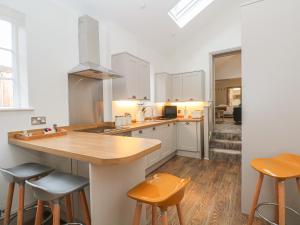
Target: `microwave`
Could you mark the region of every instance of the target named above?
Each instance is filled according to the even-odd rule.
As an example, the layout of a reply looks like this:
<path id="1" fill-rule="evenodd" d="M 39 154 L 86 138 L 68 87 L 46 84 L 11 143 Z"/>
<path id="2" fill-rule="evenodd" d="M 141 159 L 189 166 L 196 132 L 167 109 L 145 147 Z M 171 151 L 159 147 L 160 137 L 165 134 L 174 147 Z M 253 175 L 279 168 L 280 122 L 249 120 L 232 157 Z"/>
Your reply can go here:
<path id="1" fill-rule="evenodd" d="M 177 118 L 177 106 L 165 106 L 163 107 L 162 116 L 163 118 L 170 119 Z"/>

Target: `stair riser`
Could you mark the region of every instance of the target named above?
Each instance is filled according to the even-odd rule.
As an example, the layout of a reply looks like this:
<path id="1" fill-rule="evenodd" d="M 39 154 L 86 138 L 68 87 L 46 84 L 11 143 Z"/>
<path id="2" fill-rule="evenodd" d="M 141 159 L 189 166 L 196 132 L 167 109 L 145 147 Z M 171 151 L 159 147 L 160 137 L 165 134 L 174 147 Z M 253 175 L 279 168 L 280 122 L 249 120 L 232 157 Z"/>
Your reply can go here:
<path id="1" fill-rule="evenodd" d="M 237 162 L 241 162 L 241 155 L 237 155 L 231 154 L 222 153 L 211 151 L 210 152 L 210 160 L 225 161 Z"/>
<path id="2" fill-rule="evenodd" d="M 210 148 L 224 149 L 233 150 L 241 151 L 242 149 L 242 144 L 240 143 L 227 143 L 215 141 L 213 139 L 210 144 Z"/>
<path id="3" fill-rule="evenodd" d="M 213 136 L 213 139 L 230 140 L 228 141 L 241 141 L 241 134 L 237 134 L 227 133 L 214 132 L 212 136 Z"/>

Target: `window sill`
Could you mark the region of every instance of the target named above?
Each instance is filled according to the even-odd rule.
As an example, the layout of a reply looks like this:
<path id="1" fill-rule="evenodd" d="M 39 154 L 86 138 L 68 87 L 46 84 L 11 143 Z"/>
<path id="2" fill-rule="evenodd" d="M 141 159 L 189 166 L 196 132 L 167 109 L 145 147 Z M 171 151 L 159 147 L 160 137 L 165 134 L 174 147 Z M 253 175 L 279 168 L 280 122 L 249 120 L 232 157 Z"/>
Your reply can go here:
<path id="1" fill-rule="evenodd" d="M 34 108 L 32 107 L 5 107 L 1 108 L 0 106 L 0 112 L 6 112 L 21 111 L 34 111 Z"/>

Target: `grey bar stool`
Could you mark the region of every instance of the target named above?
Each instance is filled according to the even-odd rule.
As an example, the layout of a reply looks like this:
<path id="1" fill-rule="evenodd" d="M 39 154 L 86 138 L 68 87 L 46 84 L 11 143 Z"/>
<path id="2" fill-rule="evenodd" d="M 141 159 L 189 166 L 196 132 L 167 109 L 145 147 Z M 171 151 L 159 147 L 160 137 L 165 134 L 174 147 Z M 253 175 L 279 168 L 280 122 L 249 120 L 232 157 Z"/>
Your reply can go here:
<path id="1" fill-rule="evenodd" d="M 53 218 L 53 225 L 60 225 L 60 200 L 64 198 L 66 203 L 67 211 L 66 210 L 68 224 L 74 224 L 73 221 L 71 194 L 77 191 L 79 192 L 79 196 L 83 209 L 83 216 L 85 225 L 91 225 L 91 220 L 87 202 L 85 193 L 83 188 L 89 185 L 89 179 L 79 176 L 75 176 L 70 174 L 59 172 L 54 172 L 38 180 L 32 181 L 26 181 L 27 184 L 32 187 L 35 196 L 38 200 L 38 206 L 37 210 L 36 215 L 35 225 L 40 225 L 43 218 L 43 208 L 44 202 L 50 202 L 52 210 Z"/>
<path id="2" fill-rule="evenodd" d="M 12 168 L 5 169 L 0 167 L 0 171 L 5 178 L 9 183 L 6 207 L 5 211 L 4 224 L 2 225 L 9 225 L 11 217 L 11 210 L 13 197 L 14 193 L 15 183 L 17 183 L 19 188 L 18 199 L 17 223 L 17 225 L 23 225 L 24 213 L 24 206 L 25 184 L 25 180 L 36 179 L 42 177 L 52 172 L 54 169 L 40 164 L 34 163 L 25 163 Z"/>

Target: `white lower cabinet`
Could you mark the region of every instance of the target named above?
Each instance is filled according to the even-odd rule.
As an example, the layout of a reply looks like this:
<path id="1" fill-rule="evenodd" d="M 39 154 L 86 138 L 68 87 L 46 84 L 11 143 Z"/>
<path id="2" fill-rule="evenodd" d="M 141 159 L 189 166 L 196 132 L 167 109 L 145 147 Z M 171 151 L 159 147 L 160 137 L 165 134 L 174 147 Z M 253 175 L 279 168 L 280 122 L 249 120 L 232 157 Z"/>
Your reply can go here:
<path id="1" fill-rule="evenodd" d="M 157 139 L 161 141 L 162 142 L 160 150 L 155 151 L 147 156 L 146 159 L 147 163 L 147 167 L 150 167 L 164 158 L 176 151 L 176 146 L 174 145 L 174 141 L 176 144 L 176 123 L 168 123 L 170 124 L 165 124 L 135 131 L 131 132 L 133 137 L 148 138 Z"/>
<path id="2" fill-rule="evenodd" d="M 182 154 L 185 156 L 201 158 L 201 129 L 200 122 L 172 122 L 165 124 L 156 126 L 139 130 L 133 131 L 132 134 L 133 137 L 146 138 L 157 139 L 162 142 L 160 150 L 155 151 L 147 156 L 146 155 L 147 166 L 148 168 L 178 150 L 182 152 L 193 153 L 196 154 Z"/>
<path id="3" fill-rule="evenodd" d="M 178 150 L 194 152 L 201 152 L 202 147 L 201 142 L 201 129 L 200 122 L 178 122 L 177 125 L 177 148 Z"/>

